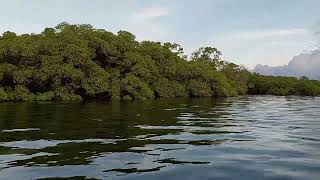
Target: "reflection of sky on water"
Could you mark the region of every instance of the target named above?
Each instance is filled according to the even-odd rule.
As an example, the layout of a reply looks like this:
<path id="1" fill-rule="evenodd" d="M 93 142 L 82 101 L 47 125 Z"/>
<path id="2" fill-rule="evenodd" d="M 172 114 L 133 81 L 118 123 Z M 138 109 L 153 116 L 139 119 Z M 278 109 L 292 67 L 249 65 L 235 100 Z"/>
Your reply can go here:
<path id="1" fill-rule="evenodd" d="M 259 96 L 248 96 L 218 101 L 207 99 L 189 99 L 157 100 L 144 102 L 120 103 L 58 104 L 47 103 L 43 104 L 0 104 L 0 177 L 6 179 L 33 179 L 49 177 L 84 177 L 102 179 L 205 179 L 211 178 L 230 179 L 235 177 L 242 179 L 315 179 L 320 176 L 320 132 L 319 128 L 320 122 L 320 98 L 314 98 Z"/>

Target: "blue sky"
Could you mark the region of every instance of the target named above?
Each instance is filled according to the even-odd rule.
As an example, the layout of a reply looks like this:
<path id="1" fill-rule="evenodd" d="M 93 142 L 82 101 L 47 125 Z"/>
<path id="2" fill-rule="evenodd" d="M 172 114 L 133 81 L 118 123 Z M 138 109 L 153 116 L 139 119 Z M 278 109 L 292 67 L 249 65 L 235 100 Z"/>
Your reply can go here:
<path id="1" fill-rule="evenodd" d="M 295 56 L 314 47 L 313 27 L 320 21 L 320 0 L 203 0 L 199 1 L 193 0 L 70 0 L 0 0 L 0 33 L 8 30 L 20 33 L 40 32 L 46 27 L 53 27 L 61 22 L 80 23 L 91 24 L 98 28 L 103 28 L 113 32 L 121 30 L 126 30 L 135 34 L 138 40 L 151 40 L 177 42 L 184 47 L 187 54 L 201 46 L 215 46 L 223 52 L 225 59 L 252 68 L 255 64 L 280 65 L 286 64 Z"/>

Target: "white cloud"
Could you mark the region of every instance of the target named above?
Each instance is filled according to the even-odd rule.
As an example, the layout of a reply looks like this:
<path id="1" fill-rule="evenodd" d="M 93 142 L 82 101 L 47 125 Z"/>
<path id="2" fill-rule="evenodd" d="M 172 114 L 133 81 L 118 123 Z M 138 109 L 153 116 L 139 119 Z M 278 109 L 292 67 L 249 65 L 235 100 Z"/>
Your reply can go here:
<path id="1" fill-rule="evenodd" d="M 274 67 L 268 66 L 257 65 L 254 69 L 255 72 L 265 75 L 286 76 L 292 76 L 297 77 L 306 76 L 313 79 L 320 79 L 320 70 L 319 72 L 320 64 L 320 50 L 316 50 L 306 53 L 304 53 L 294 57 L 288 64 L 289 65 L 282 66 L 278 66 Z"/>
<path id="2" fill-rule="evenodd" d="M 139 9 L 131 14 L 126 21 L 126 25 L 128 30 L 136 35 L 138 40 L 146 40 L 163 41 L 168 39 L 168 34 L 169 34 L 165 25 L 159 21 L 158 20 L 163 17 L 167 16 L 171 13 L 170 12 L 169 8 L 163 7 L 146 7 L 148 8 Z"/>
<path id="3" fill-rule="evenodd" d="M 229 33 L 224 36 L 230 39 L 245 39 L 250 40 L 261 39 L 286 38 L 291 37 L 304 36 L 308 34 L 308 31 L 305 29 L 294 28 L 292 29 L 280 29 L 262 30 L 258 30 L 248 31 Z"/>
<path id="4" fill-rule="evenodd" d="M 312 36 L 312 33 L 305 29 L 297 28 L 287 29 L 275 29 L 243 31 L 234 32 L 222 34 L 221 36 L 214 38 L 210 38 L 211 42 L 207 44 L 209 45 L 213 42 L 215 46 L 216 46 L 226 55 L 225 58 L 232 61 L 243 64 L 248 67 L 253 67 L 257 64 L 281 65 L 285 64 L 295 55 L 300 53 L 304 50 L 310 48 Z"/>
<path id="5" fill-rule="evenodd" d="M 161 17 L 169 15 L 169 9 L 161 7 L 154 7 L 150 8 L 141 9 L 137 12 L 133 13 L 133 17 L 137 20 L 150 20 Z"/>

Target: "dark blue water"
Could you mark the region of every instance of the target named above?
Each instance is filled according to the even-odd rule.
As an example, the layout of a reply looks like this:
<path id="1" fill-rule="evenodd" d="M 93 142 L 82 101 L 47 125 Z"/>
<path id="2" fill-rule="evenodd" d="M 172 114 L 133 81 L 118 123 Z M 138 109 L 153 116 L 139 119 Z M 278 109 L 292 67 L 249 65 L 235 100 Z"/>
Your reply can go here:
<path id="1" fill-rule="evenodd" d="M 138 179 L 144 180 L 155 179 L 241 179 L 305 179 L 320 180 L 320 98 L 300 97 L 248 96 L 222 100 L 202 99 L 180 99 L 119 103 L 56 104 L 50 103 L 30 104 L 0 103 L 0 179 L 10 180 L 21 179 Z"/>

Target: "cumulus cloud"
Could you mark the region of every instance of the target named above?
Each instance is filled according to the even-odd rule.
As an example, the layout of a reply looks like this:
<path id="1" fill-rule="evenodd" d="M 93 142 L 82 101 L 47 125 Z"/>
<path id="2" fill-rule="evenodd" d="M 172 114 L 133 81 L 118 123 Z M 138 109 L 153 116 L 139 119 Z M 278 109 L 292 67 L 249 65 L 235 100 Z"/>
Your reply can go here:
<path id="1" fill-rule="evenodd" d="M 290 76 L 297 77 L 306 76 L 312 79 L 316 79 L 320 80 L 320 50 L 315 50 L 308 53 L 303 53 L 299 55 L 294 57 L 288 64 L 288 65 L 273 67 L 269 66 L 257 65 L 254 69 L 253 71 L 257 73 L 265 75 L 284 76 Z"/>

